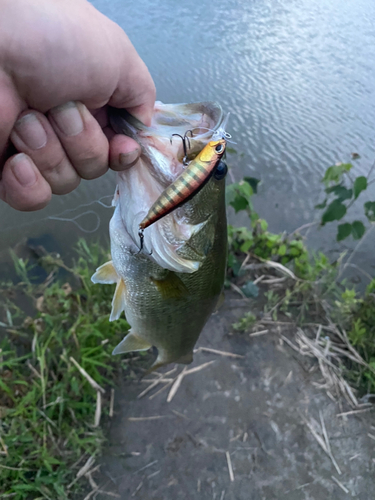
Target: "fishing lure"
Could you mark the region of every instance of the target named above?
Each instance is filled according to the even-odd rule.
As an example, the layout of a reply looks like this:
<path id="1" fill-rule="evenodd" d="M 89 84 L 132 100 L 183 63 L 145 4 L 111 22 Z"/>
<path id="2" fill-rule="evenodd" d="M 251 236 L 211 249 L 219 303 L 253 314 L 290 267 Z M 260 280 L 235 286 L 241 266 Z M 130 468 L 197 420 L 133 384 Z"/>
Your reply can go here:
<path id="1" fill-rule="evenodd" d="M 205 146 L 195 159 L 191 161 L 173 183 L 166 188 L 151 207 L 148 213 L 139 225 L 140 251 L 143 247 L 144 229 L 171 212 L 181 205 L 185 201 L 199 190 L 214 171 L 215 167 L 219 166 L 220 161 L 226 150 L 226 142 L 225 137 L 217 140 L 211 141 Z"/>

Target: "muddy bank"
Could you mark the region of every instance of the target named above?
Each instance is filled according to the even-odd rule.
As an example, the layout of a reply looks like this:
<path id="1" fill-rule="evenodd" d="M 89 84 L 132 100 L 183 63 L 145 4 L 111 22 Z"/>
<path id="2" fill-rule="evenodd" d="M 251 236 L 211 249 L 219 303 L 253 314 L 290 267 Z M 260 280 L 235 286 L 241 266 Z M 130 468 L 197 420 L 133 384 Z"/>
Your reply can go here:
<path id="1" fill-rule="evenodd" d="M 150 385 L 144 382 L 124 381 L 115 391 L 115 413 L 110 431 L 110 442 L 103 459 L 101 484 L 105 490 L 115 493 L 123 499 L 140 498 L 144 500 L 193 499 L 235 500 L 306 499 L 322 500 L 332 498 L 340 500 L 351 496 L 363 500 L 372 498 L 375 485 L 375 425 L 373 409 L 346 416 L 337 415 L 351 410 L 344 400 L 331 400 L 317 385 L 322 379 L 315 360 L 301 357 L 282 341 L 275 326 L 262 335 L 251 337 L 247 334 L 233 333 L 232 324 L 250 308 L 248 302 L 231 295 L 217 314 L 213 316 L 204 330 L 197 346 L 233 353 L 242 357 L 226 356 L 205 351 L 196 352 L 194 363 L 186 369 L 203 366 L 200 370 L 185 376 L 171 401 L 166 401 L 172 385 L 159 393 L 164 384 L 159 384 L 142 397 L 137 396 Z M 180 366 L 177 372 L 164 376 L 171 379 L 181 370 Z M 294 338 L 291 330 L 287 336 Z M 97 498 L 109 498 L 106 494 Z"/>

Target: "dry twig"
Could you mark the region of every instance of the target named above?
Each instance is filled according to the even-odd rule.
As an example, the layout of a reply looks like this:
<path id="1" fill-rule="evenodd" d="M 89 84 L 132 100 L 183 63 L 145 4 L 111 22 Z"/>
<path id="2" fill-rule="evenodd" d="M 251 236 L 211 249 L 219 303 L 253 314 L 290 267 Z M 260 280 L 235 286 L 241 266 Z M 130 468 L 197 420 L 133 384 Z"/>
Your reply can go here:
<path id="1" fill-rule="evenodd" d="M 228 451 L 226 451 L 226 456 L 228 469 L 231 482 L 235 481 L 234 480 L 234 476 L 232 464 L 230 455 Z"/>
<path id="2" fill-rule="evenodd" d="M 315 430 L 313 425 L 302 415 L 300 416 L 305 423 L 316 440 L 323 450 L 331 460 L 337 471 L 339 475 L 341 475 L 341 471 L 332 453 L 323 418 L 320 412 L 321 424 L 322 427 L 321 430 L 323 437 L 318 434 Z"/>
<path id="3" fill-rule="evenodd" d="M 193 352 L 197 352 L 202 351 L 220 355 L 225 357 L 238 358 L 245 358 L 245 356 L 233 353 L 210 348 L 206 347 L 200 347 Z"/>
<path id="4" fill-rule="evenodd" d="M 114 401 L 115 391 L 112 387 L 111 392 L 110 405 L 109 416 L 109 417 L 113 417 L 114 411 Z"/>
<path id="5" fill-rule="evenodd" d="M 73 357 L 69 357 L 70 360 L 76 367 L 82 375 L 96 391 L 100 391 L 103 394 L 105 394 L 105 390 L 93 379 L 92 378 L 78 363 Z"/>
<path id="6" fill-rule="evenodd" d="M 94 428 L 99 427 L 100 423 L 101 416 L 102 400 L 101 392 L 99 391 L 97 391 L 97 396 L 96 409 L 95 413 Z"/>
<path id="7" fill-rule="evenodd" d="M 331 476 L 332 480 L 346 493 L 350 493 L 348 489 L 336 478 L 333 476 Z"/>

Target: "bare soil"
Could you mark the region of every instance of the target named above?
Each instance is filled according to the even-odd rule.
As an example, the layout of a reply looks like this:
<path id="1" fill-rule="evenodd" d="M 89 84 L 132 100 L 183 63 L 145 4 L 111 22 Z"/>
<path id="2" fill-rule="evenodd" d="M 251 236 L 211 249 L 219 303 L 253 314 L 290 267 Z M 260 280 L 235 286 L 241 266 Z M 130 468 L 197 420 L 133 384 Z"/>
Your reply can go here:
<path id="1" fill-rule="evenodd" d="M 143 381 L 124 381 L 115 391 L 115 410 L 110 432 L 110 439 L 101 470 L 106 484 L 102 488 L 123 499 L 162 500 L 285 500 L 318 500 L 355 498 L 359 500 L 375 499 L 375 422 L 373 410 L 364 408 L 360 413 L 338 416 L 352 410 L 344 400 L 333 400 L 318 386 L 321 376 L 315 360 L 299 356 L 280 337 L 277 327 L 273 326 L 268 332 L 258 336 L 234 332 L 232 326 L 249 308 L 249 302 L 230 295 L 219 312 L 209 320 L 196 346 L 237 354 L 244 357 L 235 357 L 199 350 L 187 370 L 214 361 L 197 371 L 185 376 L 171 401 L 166 401 L 172 385 L 157 393 L 165 384 L 160 383 L 142 397 L 137 396 L 150 385 Z M 184 368 L 180 366 L 165 378 L 173 378 Z M 293 338 L 294 332 L 283 330 L 283 334 Z M 100 493 L 97 498 L 112 498 Z M 156 374 L 145 379 L 157 379 Z M 162 370 L 169 372 L 174 366 Z"/>

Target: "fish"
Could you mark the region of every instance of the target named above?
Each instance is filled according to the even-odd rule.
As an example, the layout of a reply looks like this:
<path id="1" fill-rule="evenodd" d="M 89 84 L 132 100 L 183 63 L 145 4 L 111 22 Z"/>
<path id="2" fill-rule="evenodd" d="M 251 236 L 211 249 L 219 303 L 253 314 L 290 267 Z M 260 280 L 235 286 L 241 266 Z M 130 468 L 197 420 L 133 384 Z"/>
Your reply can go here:
<path id="1" fill-rule="evenodd" d="M 225 130 L 227 120 L 219 104 L 209 102 L 188 104 L 165 104 L 156 102 L 151 127 L 145 126 L 123 110 L 113 110 L 111 116 L 112 127 L 119 133 L 124 133 L 134 138 L 141 145 L 141 154 L 137 163 L 130 169 L 117 173 L 117 185 L 113 201 L 114 211 L 110 224 L 111 260 L 99 267 L 91 278 L 94 283 L 116 284 L 109 321 L 116 321 L 123 311 L 131 328 L 123 340 L 115 347 L 113 354 L 147 350 L 156 346 L 158 355 L 150 371 L 173 362 L 187 364 L 192 363 L 194 347 L 206 322 L 222 301 L 227 257 L 227 229 L 225 199 L 225 179 L 227 168 L 221 154 L 229 135 Z M 198 180 L 196 185 L 179 202 L 178 195 L 172 201 L 172 206 L 158 214 L 148 226 L 143 222 L 152 214 L 158 200 L 166 204 L 168 189 L 197 165 L 204 158 L 210 163 L 209 173 Z M 188 151 L 183 143 L 171 139 L 173 134 L 185 135 L 187 131 L 191 131 Z M 142 223 L 143 241 L 139 249 L 139 230 Z M 214 150 L 218 144 L 220 153 Z"/>

